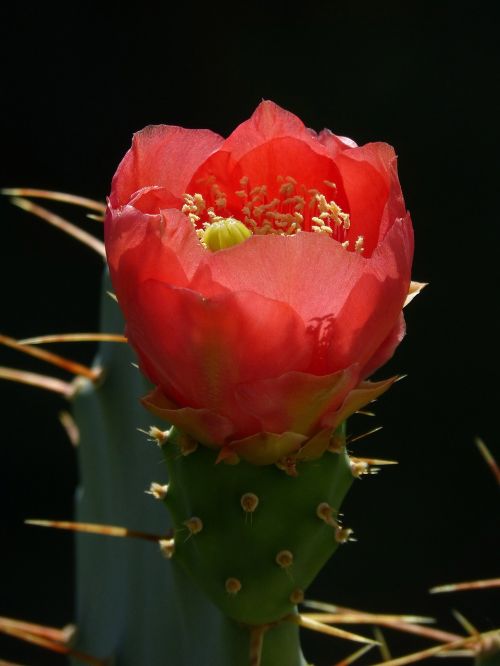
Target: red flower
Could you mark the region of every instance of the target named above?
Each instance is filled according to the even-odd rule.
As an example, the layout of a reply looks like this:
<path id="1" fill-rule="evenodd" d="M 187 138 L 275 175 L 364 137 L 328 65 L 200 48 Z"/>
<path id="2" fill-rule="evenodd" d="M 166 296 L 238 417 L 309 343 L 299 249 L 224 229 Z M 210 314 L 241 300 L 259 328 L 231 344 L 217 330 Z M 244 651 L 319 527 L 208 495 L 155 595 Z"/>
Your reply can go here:
<path id="1" fill-rule="evenodd" d="M 250 119 L 239 126 L 226 141 L 211 131 L 152 125 L 137 133 L 114 178 L 106 223 L 106 246 L 113 285 L 126 320 L 128 337 L 139 357 L 142 369 L 158 388 L 143 401 L 153 411 L 204 444 L 222 449 L 220 458 L 235 454 L 258 464 L 268 464 L 290 455 L 300 459 L 320 456 L 329 445 L 331 433 L 348 415 L 387 389 L 392 381 L 372 383 L 363 380 L 390 358 L 404 334 L 402 308 L 409 290 L 413 243 L 412 227 L 399 185 L 393 148 L 377 142 L 361 147 L 324 129 L 318 136 L 293 115 L 270 102 L 262 102 Z"/>

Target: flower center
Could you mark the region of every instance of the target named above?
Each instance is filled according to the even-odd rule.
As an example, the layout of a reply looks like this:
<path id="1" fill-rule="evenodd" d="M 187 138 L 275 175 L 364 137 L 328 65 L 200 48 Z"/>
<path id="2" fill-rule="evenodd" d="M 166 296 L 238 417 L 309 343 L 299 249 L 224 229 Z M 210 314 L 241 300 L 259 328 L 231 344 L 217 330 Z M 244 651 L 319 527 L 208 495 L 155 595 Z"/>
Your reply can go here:
<path id="1" fill-rule="evenodd" d="M 200 239 L 204 246 L 211 251 L 215 251 L 231 247 L 242 242 L 252 235 L 252 232 L 241 222 L 233 218 L 223 218 L 212 214 L 210 223 L 205 223 L 204 228 L 201 232 Z"/>
<path id="2" fill-rule="evenodd" d="M 291 235 L 303 231 L 327 234 L 342 244 L 345 249 L 351 249 L 359 253 L 363 252 L 363 237 L 359 236 L 350 248 L 348 236 L 350 225 L 350 218 L 333 199 L 314 188 L 306 188 L 290 176 L 278 176 L 276 187 L 272 188 L 276 195 L 270 198 L 267 185 L 250 186 L 249 179 L 246 175 L 238 182 L 242 188 L 227 195 L 218 184 L 213 175 L 203 181 L 202 189 L 205 193 L 185 194 L 182 210 L 191 220 L 203 245 L 213 251 L 225 248 L 242 242 L 253 234 L 268 234 Z M 323 183 L 334 196 L 337 190 L 335 183 L 326 180 Z"/>

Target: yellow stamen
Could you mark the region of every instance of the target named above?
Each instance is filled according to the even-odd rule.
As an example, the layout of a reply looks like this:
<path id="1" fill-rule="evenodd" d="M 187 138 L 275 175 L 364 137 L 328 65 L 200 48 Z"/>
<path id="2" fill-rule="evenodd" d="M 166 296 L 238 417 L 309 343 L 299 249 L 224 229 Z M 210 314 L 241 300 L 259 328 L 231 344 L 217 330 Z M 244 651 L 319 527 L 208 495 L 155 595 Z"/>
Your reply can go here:
<path id="1" fill-rule="evenodd" d="M 364 250 L 364 237 L 359 235 L 355 243 L 355 252 L 362 254 Z"/>
<path id="2" fill-rule="evenodd" d="M 315 188 L 308 188 L 290 176 L 278 175 L 276 185 L 252 184 L 246 175 L 239 180 L 241 188 L 228 195 L 220 187 L 213 174 L 199 181 L 203 184 L 204 193 L 184 194 L 184 204 L 181 209 L 191 221 L 202 244 L 213 252 L 242 242 L 252 234 L 261 235 L 273 234 L 290 236 L 302 231 L 325 234 L 341 244 L 346 249 L 360 253 L 364 250 L 362 237 L 348 241 L 350 217 L 331 196 L 337 194 L 337 184 L 328 180 L 323 181 L 322 187 L 327 194 Z"/>

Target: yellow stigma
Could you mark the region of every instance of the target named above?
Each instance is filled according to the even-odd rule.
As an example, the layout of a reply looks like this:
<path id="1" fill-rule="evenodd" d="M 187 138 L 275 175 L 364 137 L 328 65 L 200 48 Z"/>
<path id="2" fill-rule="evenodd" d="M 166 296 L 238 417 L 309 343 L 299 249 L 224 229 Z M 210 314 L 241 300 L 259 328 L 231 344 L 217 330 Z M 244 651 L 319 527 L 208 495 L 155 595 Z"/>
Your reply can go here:
<path id="1" fill-rule="evenodd" d="M 212 223 L 207 223 L 201 234 L 201 241 L 210 251 L 216 251 L 228 248 L 243 242 L 253 234 L 243 223 L 232 217 L 224 218 L 217 216 L 212 216 Z"/>

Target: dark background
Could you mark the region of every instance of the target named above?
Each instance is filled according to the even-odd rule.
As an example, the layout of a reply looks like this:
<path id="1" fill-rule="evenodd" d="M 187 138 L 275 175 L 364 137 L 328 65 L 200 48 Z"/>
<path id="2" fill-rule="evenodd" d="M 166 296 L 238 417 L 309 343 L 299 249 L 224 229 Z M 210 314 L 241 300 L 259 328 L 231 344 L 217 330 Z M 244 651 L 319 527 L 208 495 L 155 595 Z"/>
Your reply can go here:
<path id="1" fill-rule="evenodd" d="M 34 186 L 104 199 L 117 164 L 128 147 L 132 132 L 154 122 L 210 128 L 224 135 L 249 116 L 262 97 L 271 99 L 300 116 L 310 128 L 328 127 L 359 142 L 382 139 L 394 145 L 399 155 L 400 176 L 416 234 L 414 278 L 431 284 L 407 309 L 408 336 L 381 377 L 400 371 L 410 375 L 378 403 L 376 419 L 351 421 L 353 434 L 383 423 L 384 430 L 352 447 L 357 453 L 400 460 L 400 465 L 358 482 L 345 503 L 346 523 L 355 529 L 358 542 L 341 548 L 308 596 L 373 611 L 433 614 L 443 627 L 459 631 L 449 611 L 456 607 L 483 631 L 500 625 L 499 594 L 494 590 L 433 597 L 427 593 L 432 584 L 499 576 L 498 487 L 472 442 L 480 434 L 500 459 L 498 440 L 497 327 L 498 235 L 498 56 L 494 21 L 481 3 L 311 2 L 296 10 L 288 3 L 235 5 L 231 11 L 210 3 L 201 8 L 185 3 L 128 9 L 121 3 L 70 3 L 63 10 L 40 2 L 2 10 L 0 42 L 3 74 L 1 186 Z M 72 619 L 72 539 L 21 525 L 26 516 L 70 518 L 77 474 L 73 452 L 56 418 L 64 401 L 38 390 L 1 381 L 0 535 L 0 614 L 60 626 Z M 35 334 L 96 330 L 101 262 L 92 252 L 3 200 L 1 204 L 0 331 L 19 338 Z M 59 659 L 10 639 L 1 640 L 0 656 L 28 664 L 57 664 Z M 308 653 L 320 666 L 330 664 L 352 651 L 352 646 L 307 635 Z M 43 365 L 0 348 L 0 364 L 47 372 Z M 61 350 L 89 364 L 94 350 L 91 344 Z M 98 223 L 86 220 L 78 209 L 54 207 L 99 233 Z M 387 635 L 399 651 L 419 649 L 420 642 Z"/>

